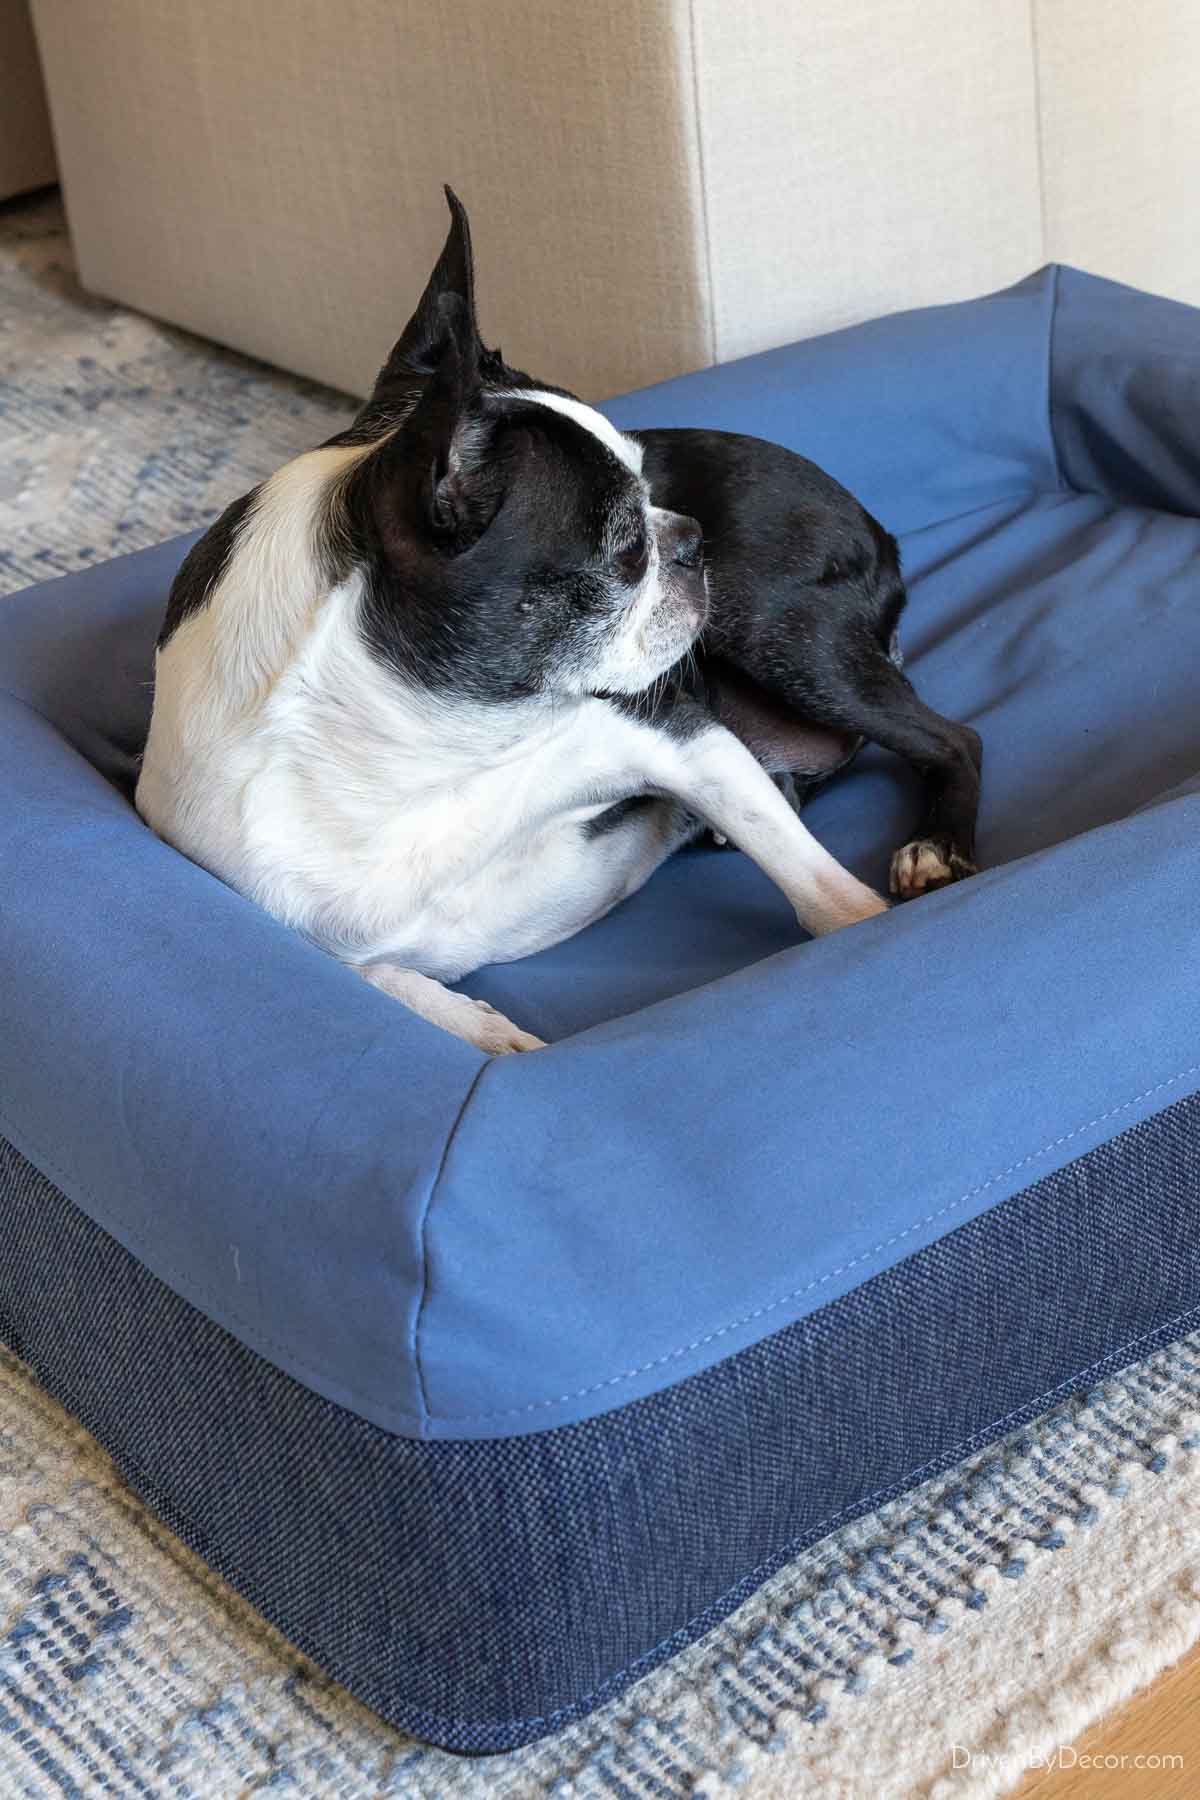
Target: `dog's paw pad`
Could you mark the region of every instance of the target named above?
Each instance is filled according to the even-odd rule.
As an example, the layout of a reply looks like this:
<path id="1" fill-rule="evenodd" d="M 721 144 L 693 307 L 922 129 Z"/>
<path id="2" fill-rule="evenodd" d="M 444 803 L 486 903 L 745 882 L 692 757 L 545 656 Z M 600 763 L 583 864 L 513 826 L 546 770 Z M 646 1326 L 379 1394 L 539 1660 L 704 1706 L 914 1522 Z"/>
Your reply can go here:
<path id="1" fill-rule="evenodd" d="M 953 849 L 931 840 L 916 840 L 900 848 L 892 858 L 889 883 L 890 891 L 905 900 L 973 875 L 976 871 L 975 865 Z"/>
<path id="2" fill-rule="evenodd" d="M 477 1047 L 491 1056 L 523 1052 L 545 1047 L 544 1041 L 520 1029 L 504 1015 L 484 1001 L 477 1000 L 472 1003 L 480 1016 L 472 1038 Z"/>

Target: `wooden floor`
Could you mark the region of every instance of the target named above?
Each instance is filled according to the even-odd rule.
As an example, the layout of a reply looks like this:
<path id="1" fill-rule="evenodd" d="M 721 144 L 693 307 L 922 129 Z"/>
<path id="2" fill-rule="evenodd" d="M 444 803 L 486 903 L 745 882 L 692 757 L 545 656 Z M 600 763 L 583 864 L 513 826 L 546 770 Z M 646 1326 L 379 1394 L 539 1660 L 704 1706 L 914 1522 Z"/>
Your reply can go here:
<path id="1" fill-rule="evenodd" d="M 1193 1800 L 1200 1792 L 1200 1648 L 1200 1644 L 1129 1702 L 1078 1740 L 1067 1754 L 1066 1765 L 1074 1755 L 1081 1759 L 1075 1765 L 1031 1773 L 1016 1791 L 1017 1800 Z M 1161 1759 L 1183 1759 L 1167 1768 Z"/>

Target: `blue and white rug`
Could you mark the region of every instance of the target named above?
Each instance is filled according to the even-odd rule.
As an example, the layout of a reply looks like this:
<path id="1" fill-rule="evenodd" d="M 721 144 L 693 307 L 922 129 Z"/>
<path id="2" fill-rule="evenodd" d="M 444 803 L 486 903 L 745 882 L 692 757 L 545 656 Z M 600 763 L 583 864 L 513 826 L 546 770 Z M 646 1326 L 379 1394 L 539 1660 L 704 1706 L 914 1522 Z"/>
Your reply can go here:
<path id="1" fill-rule="evenodd" d="M 1200 1333 L 1069 1402 L 958 1470 L 827 1539 L 784 1569 L 726 1623 L 602 1711 L 545 1742 L 505 1756 L 465 1760 L 419 1746 L 380 1722 L 300 1657 L 145 1511 L 94 1444 L 11 1358 L 0 1352 L 0 1795 L 238 1796 L 270 1789 L 320 1800 L 389 1795 L 434 1800 L 551 1796 L 556 1800 L 682 1800 L 686 1796 L 822 1797 L 1002 1794 L 1200 1635 Z"/>
<path id="2" fill-rule="evenodd" d="M 589 1720 L 513 1756 L 469 1761 L 421 1748 L 376 1720 L 293 1651 L 146 1513 L 99 1450 L 9 1357 L 0 1354 L 0 1798 L 105 1795 L 221 1799 L 270 1789 L 319 1800 L 397 1795 L 426 1800 L 551 1796 L 558 1800 L 821 1796 L 823 1800 L 1000 1794 L 1200 1637 L 1200 1336 L 1153 1356 L 923 1489 L 836 1534 L 797 1559 L 713 1633 Z M 352 411 L 350 402 L 79 292 L 56 198 L 0 207 L 0 592 L 201 526 L 283 459 L 336 430 Z"/>
<path id="3" fill-rule="evenodd" d="M 227 504 L 289 458 L 343 427 L 355 410 L 352 401 L 82 292 L 76 280 L 60 202 L 56 194 L 0 207 L 0 594 L 207 525 Z"/>

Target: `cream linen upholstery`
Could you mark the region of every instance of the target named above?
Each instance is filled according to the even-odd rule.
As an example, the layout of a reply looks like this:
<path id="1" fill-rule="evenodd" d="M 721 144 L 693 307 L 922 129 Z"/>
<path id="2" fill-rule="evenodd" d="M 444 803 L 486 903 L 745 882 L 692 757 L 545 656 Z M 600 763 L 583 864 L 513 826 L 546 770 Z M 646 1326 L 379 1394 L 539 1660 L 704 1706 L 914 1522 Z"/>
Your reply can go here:
<path id="1" fill-rule="evenodd" d="M 1200 169 L 1200 3 L 1191 0 L 1043 0 L 1038 7 L 1039 70 L 1043 96 L 1044 194 L 1048 255 L 1192 303 L 1200 303 L 1200 227 L 1197 203 Z"/>
<path id="2" fill-rule="evenodd" d="M 737 0 L 489 0 L 450 8 L 393 0 L 33 0 L 83 279 L 95 289 L 350 391 L 363 391 L 414 298 L 446 227 L 438 183 L 448 178 L 467 202 L 475 225 L 485 332 L 512 358 L 593 398 L 896 307 L 983 292 L 1058 257 L 1200 301 L 1200 236 L 1190 226 L 1189 192 L 1200 136 L 1189 87 L 1200 68 L 1200 9 L 1186 0 Z"/>
<path id="3" fill-rule="evenodd" d="M 967 297 L 1018 278 L 1044 261 L 1039 209 L 1035 85 L 1030 49 L 1028 0 L 754 0 L 748 4 L 695 0 L 696 103 L 703 153 L 716 358 L 723 360 L 903 306 Z"/>
<path id="4" fill-rule="evenodd" d="M 56 165 L 44 90 L 29 12 L 28 0 L 0 0 L 0 200 L 56 180 Z"/>
<path id="5" fill-rule="evenodd" d="M 83 280 L 97 290 L 356 393 L 368 385 L 419 293 L 448 226 L 440 183 L 449 179 L 470 207 L 480 268 L 483 324 L 509 355 L 593 395 L 711 360 L 694 122 L 683 78 L 691 76 L 670 0 L 485 0 L 459 7 L 388 0 L 49 0 L 35 11 L 58 137 L 70 220 Z"/>

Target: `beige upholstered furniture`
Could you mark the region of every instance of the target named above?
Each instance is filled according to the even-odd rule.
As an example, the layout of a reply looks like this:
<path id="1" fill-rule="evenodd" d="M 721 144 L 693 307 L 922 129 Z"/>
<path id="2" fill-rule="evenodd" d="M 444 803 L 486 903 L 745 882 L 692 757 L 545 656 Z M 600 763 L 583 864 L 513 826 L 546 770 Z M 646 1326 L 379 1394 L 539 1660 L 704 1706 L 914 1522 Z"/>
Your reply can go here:
<path id="1" fill-rule="evenodd" d="M 28 0 L 0 0 L 0 201 L 56 180 L 54 152 L 42 78 L 29 13 Z"/>
<path id="2" fill-rule="evenodd" d="M 363 390 L 412 301 L 446 227 L 438 184 L 448 178 L 469 204 L 475 225 L 484 327 L 511 358 L 594 397 L 901 306 L 970 295 L 1011 281 L 1052 257 L 1200 301 L 1200 245 L 1193 196 L 1200 158 L 1200 7 L 1195 0 L 680 0 L 475 0 L 454 6 L 385 0 L 33 0 L 83 279 L 95 289 L 354 392 Z"/>

